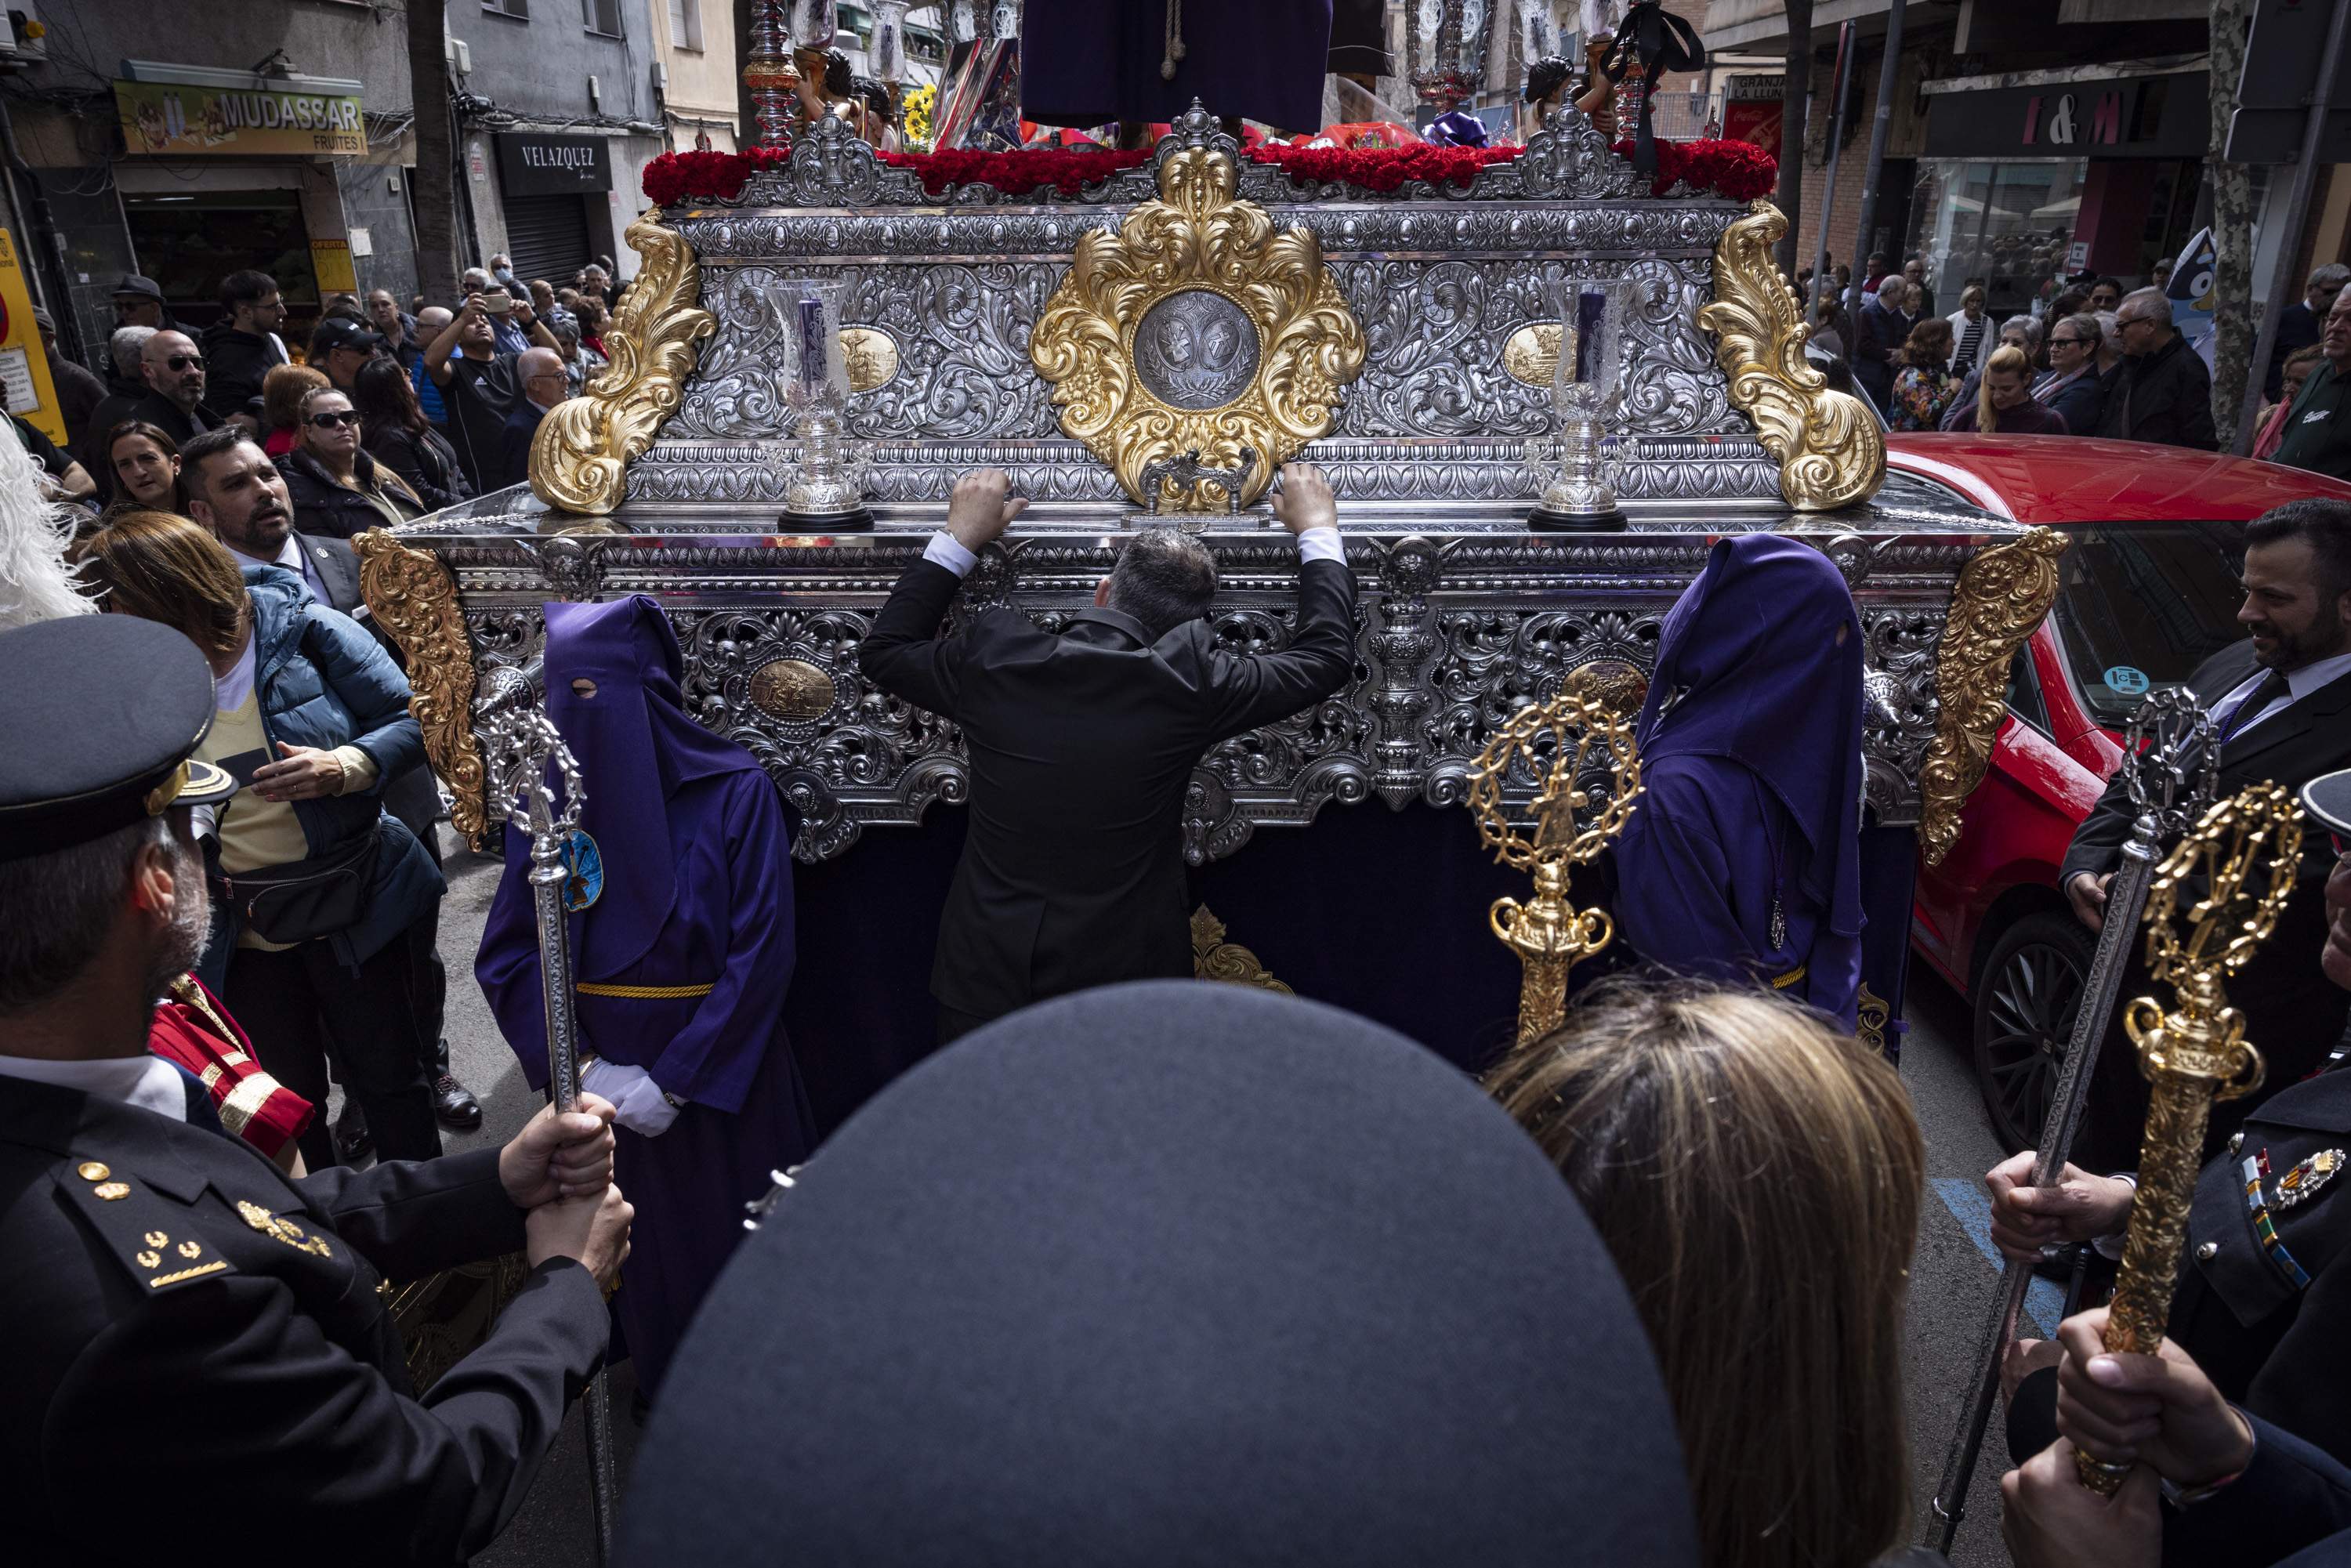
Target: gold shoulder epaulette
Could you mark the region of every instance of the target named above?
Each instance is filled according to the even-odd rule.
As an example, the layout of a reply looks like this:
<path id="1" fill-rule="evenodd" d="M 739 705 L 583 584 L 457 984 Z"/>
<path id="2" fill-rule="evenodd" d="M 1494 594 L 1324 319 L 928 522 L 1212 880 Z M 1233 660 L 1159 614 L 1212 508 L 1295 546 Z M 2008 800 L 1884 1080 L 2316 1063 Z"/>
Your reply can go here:
<path id="1" fill-rule="evenodd" d="M 159 1293 L 235 1270 L 234 1265 L 192 1228 L 185 1210 L 168 1204 L 125 1174 L 118 1176 L 106 1163 L 93 1159 L 68 1160 L 55 1172 L 57 1184 L 97 1237 L 103 1250 L 112 1255 L 147 1294 Z"/>

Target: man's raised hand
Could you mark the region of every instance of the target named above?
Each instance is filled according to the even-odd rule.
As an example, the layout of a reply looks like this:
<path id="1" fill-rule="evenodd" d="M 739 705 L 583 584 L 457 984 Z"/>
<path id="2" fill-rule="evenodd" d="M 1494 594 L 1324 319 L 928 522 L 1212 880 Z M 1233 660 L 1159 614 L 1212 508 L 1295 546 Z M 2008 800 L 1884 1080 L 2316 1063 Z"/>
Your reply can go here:
<path id="1" fill-rule="evenodd" d="M 1335 497 L 1326 479 L 1313 465 L 1295 461 L 1280 469 L 1279 486 L 1270 500 L 1275 517 L 1294 534 L 1302 534 L 1311 528 L 1337 526 Z"/>
<path id="2" fill-rule="evenodd" d="M 1010 480 L 1001 469 L 985 468 L 969 471 L 958 479 L 950 498 L 946 531 L 967 549 L 976 552 L 1001 535 L 1028 505 L 1026 498 L 1009 497 Z"/>

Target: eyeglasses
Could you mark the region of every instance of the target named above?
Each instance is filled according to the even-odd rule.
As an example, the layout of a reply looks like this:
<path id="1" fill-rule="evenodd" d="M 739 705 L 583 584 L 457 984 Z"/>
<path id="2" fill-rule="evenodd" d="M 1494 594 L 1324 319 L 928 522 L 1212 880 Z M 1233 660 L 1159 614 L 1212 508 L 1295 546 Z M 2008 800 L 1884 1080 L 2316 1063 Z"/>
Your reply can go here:
<path id="1" fill-rule="evenodd" d="M 354 411 L 331 411 L 314 414 L 308 417 L 308 423 L 314 429 L 329 430 L 348 425 L 355 428 L 360 424 L 360 416 Z"/>
<path id="2" fill-rule="evenodd" d="M 175 354 L 167 356 L 165 362 L 168 368 L 175 371 L 183 371 L 192 369 L 202 369 L 206 362 L 200 354 Z"/>
<path id="3" fill-rule="evenodd" d="M 2062 337 L 2053 336 L 2049 340 L 2050 347 L 2067 346 L 2079 346 L 2085 344 L 2086 340 L 2073 336 Z"/>

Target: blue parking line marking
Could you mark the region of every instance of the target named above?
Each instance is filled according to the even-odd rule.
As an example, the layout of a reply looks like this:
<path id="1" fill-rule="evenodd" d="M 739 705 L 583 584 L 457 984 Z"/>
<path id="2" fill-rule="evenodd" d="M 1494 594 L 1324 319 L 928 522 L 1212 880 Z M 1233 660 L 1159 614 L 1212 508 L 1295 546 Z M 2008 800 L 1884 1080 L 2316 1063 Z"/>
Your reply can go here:
<path id="1" fill-rule="evenodd" d="M 1941 1201 L 1997 1272 L 2004 1270 L 2006 1261 L 1991 1239 L 1991 1199 L 1979 1182 L 1959 1177 L 1932 1178 L 1931 1184 Z M 2045 1339 L 2054 1337 L 2062 1314 L 2065 1291 L 2056 1281 L 2035 1275 L 2028 1289 L 2023 1310 Z"/>

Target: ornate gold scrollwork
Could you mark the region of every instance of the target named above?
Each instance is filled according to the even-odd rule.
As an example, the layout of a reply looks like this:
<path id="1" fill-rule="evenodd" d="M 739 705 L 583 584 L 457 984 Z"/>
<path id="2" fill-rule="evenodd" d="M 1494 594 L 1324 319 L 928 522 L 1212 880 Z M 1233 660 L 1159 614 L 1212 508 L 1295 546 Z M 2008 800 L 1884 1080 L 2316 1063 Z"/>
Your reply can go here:
<path id="1" fill-rule="evenodd" d="M 1728 378 L 1729 401 L 1751 419 L 1765 447 L 1780 463 L 1782 497 L 1798 510 L 1832 510 L 1865 499 L 1882 485 L 1886 467 L 1886 443 L 1876 421 L 1857 398 L 1828 390 L 1822 375 L 1807 364 L 1803 350 L 1810 333 L 1799 304 L 1772 262 L 1771 247 L 1786 230 L 1786 219 L 1771 203 L 1758 199 L 1748 217 L 1730 223 L 1717 245 L 1712 269 L 1714 299 L 1698 310 L 1698 324 L 1717 335 L 1717 357 Z"/>
<path id="2" fill-rule="evenodd" d="M 1196 978 L 1249 986 L 1287 995 L 1294 995 L 1292 988 L 1272 976 L 1250 949 L 1226 940 L 1227 927 L 1203 904 L 1196 907 L 1191 917 L 1190 929 L 1195 953 L 1195 974 Z"/>
<path id="3" fill-rule="evenodd" d="M 412 692 L 410 709 L 419 725 L 431 767 L 449 786 L 455 797 L 451 822 L 476 851 L 487 847 L 486 769 L 470 722 L 477 676 L 451 574 L 432 555 L 402 546 L 386 530 L 369 530 L 352 540 L 360 562 L 360 586 L 371 614 L 392 634 L 405 656 Z"/>
<path id="4" fill-rule="evenodd" d="M 643 259 L 636 279 L 622 299 L 604 340 L 611 364 L 586 386 L 582 395 L 559 404 L 544 418 L 532 443 L 528 474 L 533 491 L 550 507 L 577 513 L 603 514 L 614 510 L 624 497 L 627 465 L 646 449 L 682 399 L 684 384 L 695 367 L 696 344 L 716 330 L 716 317 L 699 308 L 699 267 L 692 249 L 679 234 L 662 225 L 660 208 L 650 209 L 628 227 L 626 239 Z"/>
<path id="5" fill-rule="evenodd" d="M 2046 614 L 2058 589 L 2057 561 L 2069 542 L 2053 529 L 2038 527 L 2016 541 L 1979 551 L 1959 576 L 1937 655 L 1938 727 L 1921 763 L 1919 786 L 1923 804 L 1918 837 L 1927 865 L 1938 865 L 1959 836 L 1963 802 L 1986 770 L 1996 729 L 2006 710 L 2004 694 L 2012 656 Z"/>
<path id="6" fill-rule="evenodd" d="M 1279 233 L 1261 205 L 1236 199 L 1235 163 L 1223 152 L 1192 147 L 1172 152 L 1161 165 L 1160 199 L 1134 207 L 1115 234 L 1095 230 L 1080 238 L 1071 266 L 1030 334 L 1030 357 L 1040 375 L 1051 383 L 1062 430 L 1110 465 L 1130 497 L 1142 504 L 1145 466 L 1194 451 L 1207 468 L 1238 468 L 1244 446 L 1257 455 L 1243 486 L 1243 506 L 1262 493 L 1278 465 L 1330 429 L 1340 388 L 1359 375 L 1365 359 L 1364 335 L 1323 260 L 1315 234 L 1301 225 Z M 1179 513 L 1222 509 L 1222 493 L 1161 481 L 1163 507 Z"/>

